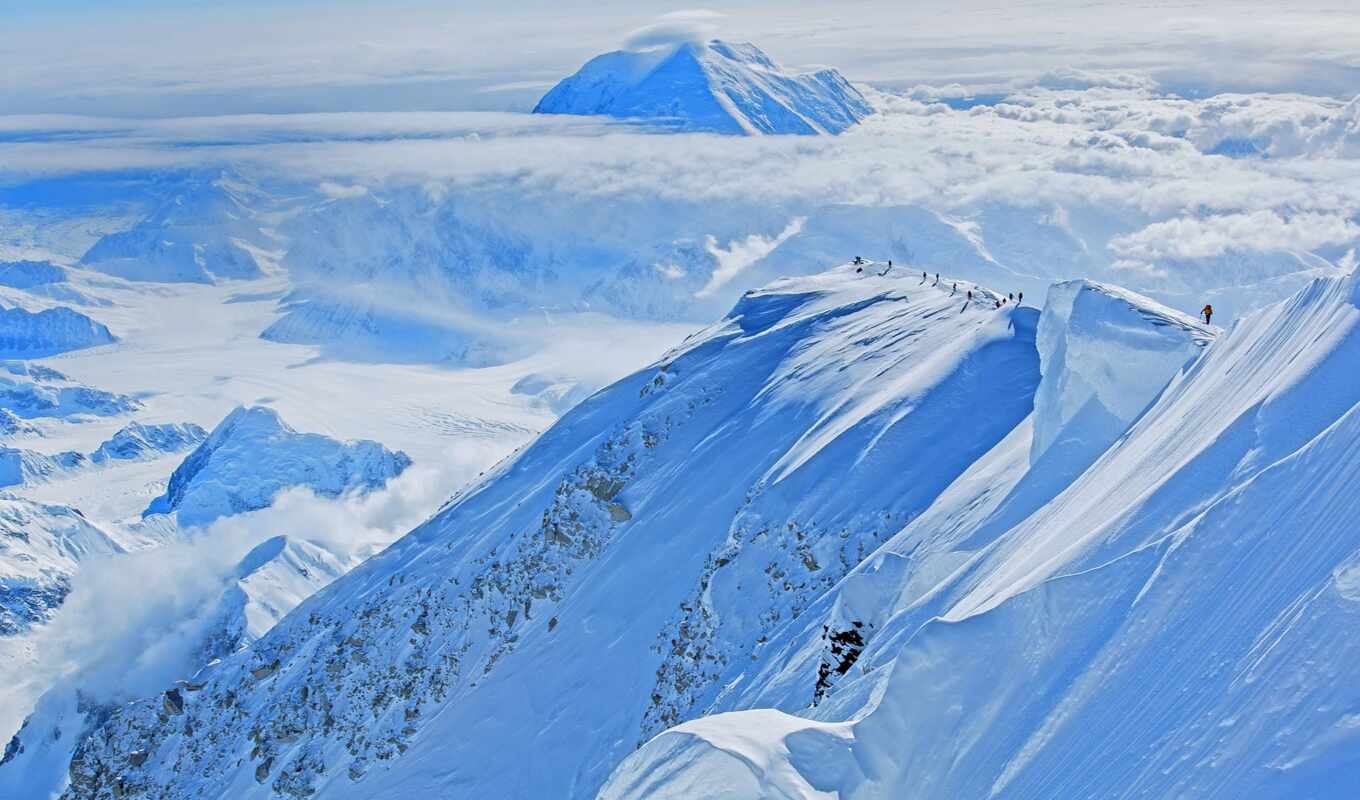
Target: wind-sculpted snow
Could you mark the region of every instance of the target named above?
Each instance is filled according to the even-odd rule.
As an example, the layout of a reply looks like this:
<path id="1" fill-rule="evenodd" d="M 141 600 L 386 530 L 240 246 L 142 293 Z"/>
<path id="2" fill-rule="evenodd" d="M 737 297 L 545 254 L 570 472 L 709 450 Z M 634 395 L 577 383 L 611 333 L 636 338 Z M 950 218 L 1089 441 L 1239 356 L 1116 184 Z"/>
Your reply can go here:
<path id="1" fill-rule="evenodd" d="M 1033 443 L 1030 450 L 1031 462 L 1036 462 L 1056 443 L 1066 449 L 1065 460 L 1085 466 L 1108 447 L 1181 369 L 1193 361 L 1216 334 L 1217 330 L 1142 296 L 1117 287 L 1081 280 L 1051 286 L 1038 330 L 1037 341 L 1044 376 L 1036 400 Z"/>
<path id="2" fill-rule="evenodd" d="M 593 58 L 575 74 L 561 81 L 537 103 L 534 113 L 592 115 L 652 119 L 675 125 L 679 130 L 748 135 L 761 134 L 838 134 L 874 112 L 862 94 L 832 68 L 802 75 L 785 72 L 753 44 L 731 44 L 715 40 L 707 44 L 686 43 L 642 51 L 616 51 Z"/>
<path id="3" fill-rule="evenodd" d="M 107 327 L 80 313 L 64 307 L 47 308 L 35 313 L 21 308 L 0 308 L 0 358 L 41 358 L 77 349 L 112 343 L 117 340 Z"/>
<path id="4" fill-rule="evenodd" d="M 71 577 L 80 561 L 93 555 L 105 555 L 123 551 L 121 545 L 86 519 L 78 510 L 64 506 L 39 504 L 0 494 L 0 636 L 14 635 L 48 619 L 70 590 Z"/>
<path id="5" fill-rule="evenodd" d="M 393 453 L 374 441 L 341 442 L 318 434 L 299 433 L 287 425 L 273 410 L 262 407 L 241 407 L 229 414 L 171 475 L 165 493 L 151 502 L 143 516 L 174 513 L 180 526 L 204 525 L 220 517 L 267 507 L 278 492 L 291 486 L 306 486 L 322 496 L 336 497 L 352 490 L 367 491 L 380 487 L 411 464 L 409 457 L 399 451 Z"/>
<path id="6" fill-rule="evenodd" d="M 897 540 L 840 589 L 840 607 L 878 608 L 883 621 L 830 703 L 799 717 L 773 710 L 737 712 L 683 725 L 652 741 L 617 770 L 603 797 L 691 797 L 694 787 L 761 787 L 759 793 L 795 797 L 883 797 L 907 792 L 916 797 L 1347 797 L 1360 774 L 1354 751 L 1357 646 L 1335 633 L 1357 624 L 1357 530 L 1360 429 L 1360 277 L 1318 280 L 1290 300 L 1246 317 L 1207 348 L 1094 464 L 1051 501 L 999 531 L 985 524 L 961 530 L 952 567 L 923 576 L 923 548 Z M 952 486 L 955 519 L 968 517 L 963 497 L 998 507 L 975 466 L 976 486 Z M 994 481 L 1007 457 L 1024 469 L 1023 447 L 992 455 Z M 778 683 L 768 684 L 767 701 L 778 697 Z"/>
<path id="7" fill-rule="evenodd" d="M 1029 415 L 1038 378 L 1034 309 L 996 308 L 999 296 L 976 287 L 970 303 L 962 290 L 846 268 L 749 293 L 728 316 L 648 368 L 583 401 L 543 436 L 454 500 L 429 522 L 306 602 L 255 643 L 192 679 L 197 689 L 120 708 L 79 745 L 65 797 L 397 797 L 416 791 L 474 796 L 592 796 L 615 763 L 655 729 L 713 708 L 823 593 Z M 814 669 L 798 687 L 803 703 L 812 700 L 819 680 Z"/>

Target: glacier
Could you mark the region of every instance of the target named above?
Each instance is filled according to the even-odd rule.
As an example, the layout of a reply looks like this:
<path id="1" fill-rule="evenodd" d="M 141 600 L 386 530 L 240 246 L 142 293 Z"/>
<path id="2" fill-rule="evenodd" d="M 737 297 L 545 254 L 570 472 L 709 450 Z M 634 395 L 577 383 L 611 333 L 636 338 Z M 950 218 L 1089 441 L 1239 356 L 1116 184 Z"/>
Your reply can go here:
<path id="1" fill-rule="evenodd" d="M 290 486 L 305 486 L 322 495 L 335 497 L 352 490 L 367 491 L 378 488 L 410 466 L 412 460 L 404 453 L 390 451 L 374 441 L 340 442 L 320 434 L 300 433 L 286 424 L 274 410 L 263 407 L 240 407 L 227 416 L 171 475 L 164 494 L 151 501 L 142 515 L 174 514 L 178 524 L 185 527 L 205 525 L 221 517 L 267 507 L 278 492 Z"/>
<path id="2" fill-rule="evenodd" d="M 636 51 L 621 50 L 597 56 L 548 92 L 532 110 L 539 114 L 602 115 L 626 119 L 648 119 L 672 125 L 675 129 L 737 135 L 784 134 L 839 134 L 874 112 L 871 103 L 836 70 L 828 68 L 798 75 L 783 70 L 755 45 L 714 40 L 706 43 L 686 43 Z"/>

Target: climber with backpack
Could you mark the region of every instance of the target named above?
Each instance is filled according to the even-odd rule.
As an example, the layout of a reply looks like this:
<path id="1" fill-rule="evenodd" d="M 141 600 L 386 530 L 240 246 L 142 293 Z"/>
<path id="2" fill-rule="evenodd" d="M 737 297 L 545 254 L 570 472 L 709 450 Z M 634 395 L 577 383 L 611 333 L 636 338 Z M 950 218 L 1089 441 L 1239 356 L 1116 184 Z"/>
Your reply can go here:
<path id="1" fill-rule="evenodd" d="M 1213 311 L 1213 306 L 1207 303 L 1201 311 L 1203 317 L 1206 325 L 1210 324 Z"/>

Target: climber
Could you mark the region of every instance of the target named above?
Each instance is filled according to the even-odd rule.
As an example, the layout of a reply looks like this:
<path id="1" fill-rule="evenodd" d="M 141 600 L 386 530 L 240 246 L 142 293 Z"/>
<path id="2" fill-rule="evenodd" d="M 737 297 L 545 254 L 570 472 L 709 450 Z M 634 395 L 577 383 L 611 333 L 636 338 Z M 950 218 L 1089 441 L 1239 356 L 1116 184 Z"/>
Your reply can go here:
<path id="1" fill-rule="evenodd" d="M 1205 321 L 1205 325 L 1210 324 L 1213 311 L 1213 306 L 1207 303 L 1201 311 Z"/>
<path id="2" fill-rule="evenodd" d="M 1013 293 L 1008 293 L 1007 298 L 1008 301 L 1013 299 Z"/>
<path id="3" fill-rule="evenodd" d="M 858 255 L 854 257 L 853 263 L 856 265 L 861 265 L 864 263 L 864 259 Z"/>
<path id="4" fill-rule="evenodd" d="M 1019 292 L 1017 296 L 1017 304 L 1022 303 L 1023 299 L 1023 292 Z"/>
<path id="5" fill-rule="evenodd" d="M 967 299 L 970 303 L 972 299 L 972 292 L 970 289 L 967 293 Z"/>
<path id="6" fill-rule="evenodd" d="M 936 273 L 934 283 L 931 285 L 936 286 L 938 286 L 940 280 L 940 276 L 939 273 Z"/>
<path id="7" fill-rule="evenodd" d="M 954 282 L 952 286 L 951 292 L 951 296 L 955 295 L 957 292 L 957 282 Z"/>

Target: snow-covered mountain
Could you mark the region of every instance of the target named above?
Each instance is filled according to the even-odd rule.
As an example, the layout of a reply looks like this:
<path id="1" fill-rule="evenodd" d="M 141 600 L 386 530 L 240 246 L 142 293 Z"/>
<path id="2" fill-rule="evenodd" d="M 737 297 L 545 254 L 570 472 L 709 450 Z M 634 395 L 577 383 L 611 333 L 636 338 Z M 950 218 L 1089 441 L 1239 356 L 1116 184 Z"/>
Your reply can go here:
<path id="1" fill-rule="evenodd" d="M 787 73 L 753 44 L 712 41 L 706 44 L 688 43 L 639 51 L 617 51 L 600 55 L 586 63 L 577 73 L 561 81 L 538 102 L 533 113 L 592 115 L 648 119 L 674 124 L 678 129 L 745 135 L 768 134 L 839 134 L 874 112 L 872 106 L 838 71 L 829 68 L 803 74 Z"/>
<path id="2" fill-rule="evenodd" d="M 19 307 L 0 308 L 0 358 L 41 358 L 76 349 L 111 343 L 116 339 L 107 327 L 78 312 L 66 307 L 47 308 L 35 313 Z"/>
<path id="3" fill-rule="evenodd" d="M 411 464 L 410 458 L 400 451 L 390 451 L 374 441 L 341 442 L 319 434 L 301 433 L 288 426 L 273 409 L 262 407 L 241 407 L 229 414 L 171 475 L 165 493 L 151 502 L 143 515 L 175 514 L 179 524 L 184 527 L 207 524 L 218 518 L 268 506 L 279 491 L 292 486 L 304 486 L 321 495 L 335 497 L 352 490 L 367 491 L 381 487 Z"/>

